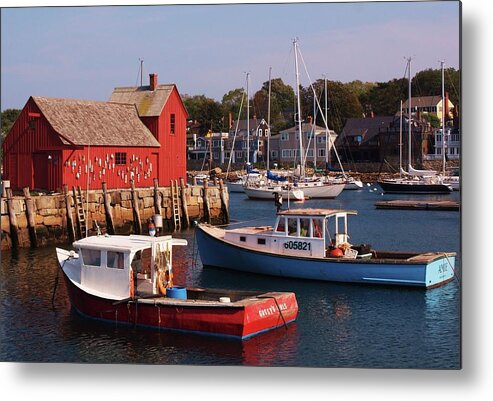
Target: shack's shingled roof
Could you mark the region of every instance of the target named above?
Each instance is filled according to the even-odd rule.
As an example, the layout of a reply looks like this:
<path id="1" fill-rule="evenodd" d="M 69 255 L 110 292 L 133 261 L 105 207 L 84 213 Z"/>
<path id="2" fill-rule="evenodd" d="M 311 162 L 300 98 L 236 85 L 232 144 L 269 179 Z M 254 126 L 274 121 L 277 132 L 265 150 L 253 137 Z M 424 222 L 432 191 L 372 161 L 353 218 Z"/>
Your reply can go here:
<path id="1" fill-rule="evenodd" d="M 114 89 L 109 101 L 118 103 L 135 104 L 140 117 L 156 117 L 160 116 L 163 109 L 175 85 L 173 84 L 159 84 L 154 91 L 150 91 L 150 86 L 130 87 L 118 87 Z"/>
<path id="2" fill-rule="evenodd" d="M 160 147 L 159 143 L 140 119 L 134 105 L 72 99 L 67 99 L 40 97 L 33 97 L 34 101 L 55 131 L 59 134 L 63 144 L 102 146 L 127 146 L 150 147 Z"/>

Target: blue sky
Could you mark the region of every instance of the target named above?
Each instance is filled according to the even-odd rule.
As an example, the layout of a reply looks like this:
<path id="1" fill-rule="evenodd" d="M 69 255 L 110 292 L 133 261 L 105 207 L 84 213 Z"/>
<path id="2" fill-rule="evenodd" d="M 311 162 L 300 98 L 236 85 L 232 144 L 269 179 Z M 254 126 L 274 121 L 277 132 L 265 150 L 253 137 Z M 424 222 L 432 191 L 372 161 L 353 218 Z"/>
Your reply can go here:
<path id="1" fill-rule="evenodd" d="M 440 68 L 438 60 L 444 59 L 447 67 L 459 68 L 459 2 L 434 2 L 331 3 L 199 5 L 4 8 L 1 17 L 1 109 L 22 108 L 30 95 L 101 100 L 107 100 L 115 86 L 133 86 L 140 83 L 139 58 L 144 58 L 144 82 L 148 83 L 148 73 L 157 72 L 160 83 L 176 83 L 182 94 L 204 94 L 219 101 L 228 90 L 244 86 L 246 71 L 251 73 L 250 89 L 253 94 L 268 79 L 268 69 L 272 66 L 272 76 L 281 78 L 288 84 L 294 84 L 294 60 L 292 50 L 292 39 L 298 36 L 301 50 L 312 80 L 326 75 L 328 79 L 346 82 L 357 79 L 364 81 L 384 81 L 404 76 L 406 56 L 413 56 L 412 72 L 428 68 Z M 302 84 L 308 85 L 306 77 L 302 76 Z"/>

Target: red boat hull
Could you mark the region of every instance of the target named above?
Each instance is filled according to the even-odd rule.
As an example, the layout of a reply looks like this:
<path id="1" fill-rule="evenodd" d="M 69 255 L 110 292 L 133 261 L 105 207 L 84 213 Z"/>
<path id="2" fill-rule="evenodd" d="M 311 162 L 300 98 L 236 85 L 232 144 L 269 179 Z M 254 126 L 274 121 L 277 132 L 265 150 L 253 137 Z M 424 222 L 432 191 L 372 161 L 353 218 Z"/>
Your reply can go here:
<path id="1" fill-rule="evenodd" d="M 159 302 L 159 299 L 118 301 L 98 297 L 88 293 L 72 283 L 70 279 L 63 273 L 72 305 L 78 312 L 87 317 L 126 324 L 156 328 L 223 336 L 244 339 L 275 328 L 286 325 L 296 319 L 298 311 L 297 301 L 294 293 L 269 293 L 256 297 L 262 299 L 248 300 L 243 305 L 227 304 L 202 305 L 180 300 L 174 302 L 167 298 L 165 302 Z"/>

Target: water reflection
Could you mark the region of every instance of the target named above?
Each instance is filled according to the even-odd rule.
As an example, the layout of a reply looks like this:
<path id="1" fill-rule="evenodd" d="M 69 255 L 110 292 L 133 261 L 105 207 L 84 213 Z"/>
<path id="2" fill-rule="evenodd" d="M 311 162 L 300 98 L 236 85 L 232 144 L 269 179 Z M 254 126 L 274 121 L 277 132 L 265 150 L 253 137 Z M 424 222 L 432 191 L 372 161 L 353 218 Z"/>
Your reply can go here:
<path id="1" fill-rule="evenodd" d="M 408 289 L 327 283 L 271 277 L 211 268 L 203 269 L 194 242 L 194 231 L 190 229 L 175 235 L 189 240 L 188 247 L 174 247 L 174 283 L 193 286 L 268 291 L 295 291 L 299 306 L 298 320 L 287 327 L 266 333 L 243 342 L 213 337 L 137 328 L 85 319 L 71 310 L 63 280 L 59 279 L 54 304 L 51 300 L 58 270 L 54 247 L 3 253 L 0 274 L 0 361 L 17 361 L 221 365 L 410 368 L 458 368 L 460 364 L 460 287 L 458 280 L 433 290 Z M 438 250 L 460 251 L 459 234 L 459 214 L 455 212 L 403 212 L 375 210 L 373 203 L 381 199 L 378 194 L 362 191 L 344 193 L 335 200 L 306 202 L 299 207 L 338 207 L 358 210 L 360 214 L 350 221 L 352 240 L 366 242 L 387 249 Z M 272 224 L 275 205 L 264 202 L 248 201 L 240 194 L 231 194 L 232 218 L 239 222 L 259 219 L 257 224 Z"/>

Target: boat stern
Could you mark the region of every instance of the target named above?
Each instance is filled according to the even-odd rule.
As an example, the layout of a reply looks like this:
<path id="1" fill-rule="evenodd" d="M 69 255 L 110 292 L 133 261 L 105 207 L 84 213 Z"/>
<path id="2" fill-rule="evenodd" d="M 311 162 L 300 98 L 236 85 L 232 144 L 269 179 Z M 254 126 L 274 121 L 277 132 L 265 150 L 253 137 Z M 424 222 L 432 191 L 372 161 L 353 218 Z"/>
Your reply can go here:
<path id="1" fill-rule="evenodd" d="M 429 262 L 426 266 L 425 282 L 426 288 L 431 288 L 438 287 L 447 283 L 453 280 L 456 273 L 455 270 L 455 261 L 456 253 L 441 253 L 433 260 Z"/>
<path id="2" fill-rule="evenodd" d="M 251 300 L 245 307 L 244 321 L 243 328 L 242 339 L 246 339 L 264 332 L 284 326 L 287 330 L 287 325 L 296 320 L 298 312 L 298 306 L 295 294 L 291 292 L 272 292 L 260 295 Z"/>

